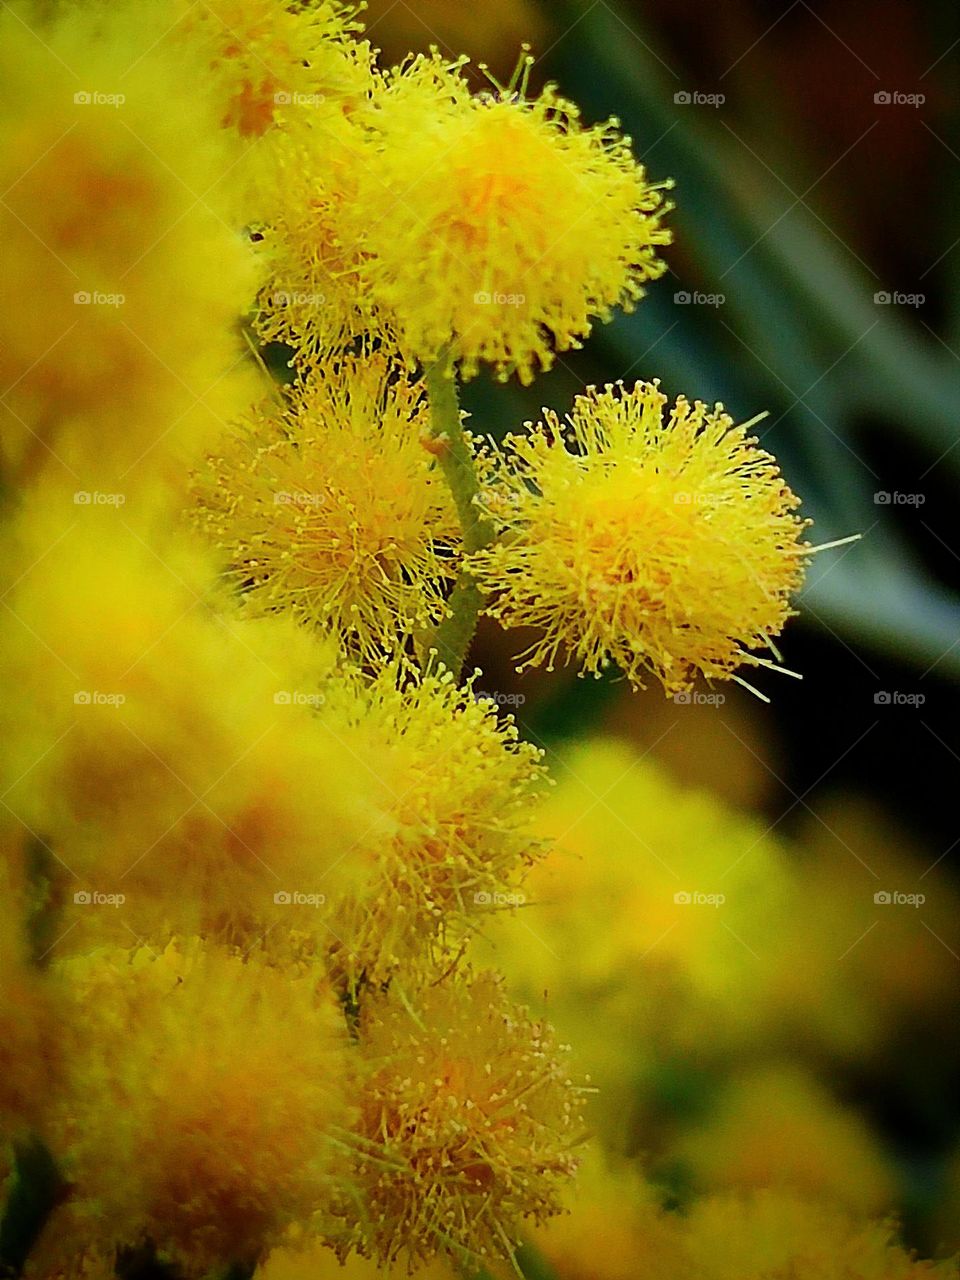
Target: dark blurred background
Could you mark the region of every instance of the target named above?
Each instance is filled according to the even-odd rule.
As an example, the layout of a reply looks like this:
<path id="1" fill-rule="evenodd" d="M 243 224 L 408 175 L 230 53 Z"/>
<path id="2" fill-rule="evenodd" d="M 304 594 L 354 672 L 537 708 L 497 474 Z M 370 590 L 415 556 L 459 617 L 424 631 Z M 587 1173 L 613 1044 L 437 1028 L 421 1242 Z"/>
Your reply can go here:
<path id="1" fill-rule="evenodd" d="M 628 736 L 690 781 L 764 814 L 778 832 L 836 841 L 835 855 L 870 887 L 870 833 L 850 815 L 865 801 L 877 828 L 903 831 L 911 846 L 915 890 L 933 867 L 955 879 L 960 842 L 956 797 L 960 775 L 960 547 L 956 495 L 960 466 L 960 94 L 960 6 L 953 2 L 863 4 L 861 0 L 727 0 L 723 5 L 689 1 L 489 0 L 468 7 L 455 0 L 370 0 L 367 29 L 389 60 L 434 44 L 452 56 L 464 51 L 508 80 L 523 39 L 538 57 L 533 83 L 555 80 L 593 122 L 617 115 L 653 179 L 676 179 L 670 270 L 631 316 L 620 316 L 527 391 L 475 381 L 464 393 L 476 430 L 498 433 L 552 406 L 563 413 L 583 384 L 659 376 L 667 393 L 720 401 L 741 421 L 767 410 L 759 430 L 812 519 L 815 545 L 859 532 L 862 541 L 818 555 L 782 646 L 785 665 L 803 674 L 802 682 L 761 672 L 767 706 L 732 686 L 724 707 L 677 707 L 655 690 L 633 698 L 621 682 L 514 676 L 506 640 L 491 628 L 481 632 L 475 652 L 487 688 L 522 691 L 521 725 L 549 748 L 573 734 L 605 728 Z M 959 1136 L 954 1007 L 905 1033 L 897 1069 L 849 1066 L 837 1087 L 872 1114 L 920 1183 L 931 1183 Z M 945 950 L 960 976 L 955 942 L 929 931 L 922 944 Z"/>

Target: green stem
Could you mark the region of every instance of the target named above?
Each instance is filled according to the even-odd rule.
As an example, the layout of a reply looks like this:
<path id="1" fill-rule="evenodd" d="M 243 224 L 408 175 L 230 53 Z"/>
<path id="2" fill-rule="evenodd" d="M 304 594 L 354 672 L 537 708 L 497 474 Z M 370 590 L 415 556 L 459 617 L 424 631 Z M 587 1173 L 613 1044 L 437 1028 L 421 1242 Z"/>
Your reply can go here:
<path id="1" fill-rule="evenodd" d="M 457 393 L 456 376 L 448 347 L 425 372 L 430 409 L 431 432 L 437 458 L 454 500 L 461 526 L 464 551 L 468 554 L 489 545 L 495 536 L 491 525 L 481 519 L 476 501 L 480 488 L 471 452 L 463 428 Z M 463 570 L 448 600 L 448 615 L 435 631 L 431 641 L 443 662 L 458 678 L 476 629 L 479 614 L 484 602 L 484 595 L 468 571 Z"/>
<path id="2" fill-rule="evenodd" d="M 0 1230 L 0 1277 L 19 1277 L 34 1245 L 52 1212 L 64 1194 L 66 1189 L 52 1156 L 40 1138 L 31 1138 L 15 1145 L 14 1175 Z"/>

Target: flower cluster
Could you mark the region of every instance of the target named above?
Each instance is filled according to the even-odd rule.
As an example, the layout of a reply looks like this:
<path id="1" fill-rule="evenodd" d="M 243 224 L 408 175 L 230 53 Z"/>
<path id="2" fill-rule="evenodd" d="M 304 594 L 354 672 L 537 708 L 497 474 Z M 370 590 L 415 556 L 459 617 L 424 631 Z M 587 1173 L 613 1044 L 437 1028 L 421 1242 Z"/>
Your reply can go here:
<path id="1" fill-rule="evenodd" d="M 0 1271 L 51 1276 L 248 1275 L 273 1254 L 373 1266 L 496 1267 L 568 1204 L 581 1141 L 586 1069 L 500 973 L 473 963 L 495 922 L 512 928 L 548 852 L 542 753 L 462 669 L 479 614 L 540 631 L 528 660 L 551 666 L 561 648 L 591 672 L 615 662 L 635 685 L 650 672 L 672 693 L 760 662 L 786 621 L 809 547 L 774 460 L 723 412 L 679 399 L 668 416 L 656 383 L 584 394 L 563 430 L 557 417 L 496 447 L 465 432 L 455 382 L 487 370 L 527 383 L 665 272 L 669 182 L 650 182 L 615 120 L 591 124 L 550 85 L 533 94 L 527 57 L 509 83 L 475 92 L 465 62 L 433 54 L 382 67 L 353 7 L 336 0 L 281 4 L 258 0 L 36 3 L 0 17 L 4 279 L 0 326 L 3 432 L 0 484 L 0 890 L 0 1160 L 8 1212 L 0 1230 Z"/>

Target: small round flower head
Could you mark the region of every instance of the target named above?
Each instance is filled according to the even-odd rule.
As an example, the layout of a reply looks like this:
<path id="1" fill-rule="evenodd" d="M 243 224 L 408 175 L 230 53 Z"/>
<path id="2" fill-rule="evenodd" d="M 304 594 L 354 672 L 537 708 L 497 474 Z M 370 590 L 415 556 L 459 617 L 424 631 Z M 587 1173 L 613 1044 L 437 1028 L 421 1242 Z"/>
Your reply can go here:
<path id="1" fill-rule="evenodd" d="M 302 110 L 336 110 L 341 98 L 353 92 L 360 69 L 360 55 L 367 47 L 350 40 L 361 26 L 356 17 L 357 7 L 334 0 L 311 0 L 307 3 L 286 5 L 274 0 L 206 0 L 200 5 L 178 0 L 173 8 L 177 14 L 176 35 L 205 53 L 216 96 L 222 101 L 224 125 L 235 128 L 243 138 L 259 137 L 273 125 Z"/>
<path id="2" fill-rule="evenodd" d="M 71 503 L 59 541 L 31 506 L 31 527 L 4 545 L 26 569 L 7 597 L 0 629 L 0 678 L 7 693 L 0 707 L 0 778 L 6 809 L 27 833 L 40 833 L 55 855 L 67 890 L 61 946 L 74 950 L 100 940 L 161 939 L 173 932 L 256 932 L 273 912 L 277 892 L 331 893 L 347 869 L 346 854 L 372 821 L 361 785 L 347 787 L 337 775 L 342 751 L 319 714 L 318 669 L 326 670 L 322 646 L 290 618 L 239 621 L 234 607 L 211 592 L 204 558 L 172 544 L 154 552 L 105 509 L 85 508 L 80 518 Z M 112 910 L 91 909 L 94 894 L 110 895 Z"/>
<path id="3" fill-rule="evenodd" d="M 518 78 L 504 90 L 471 97 L 458 64 L 448 68 L 434 55 L 390 72 L 370 114 L 373 157 L 360 176 L 354 215 L 367 258 L 362 269 L 374 296 L 396 320 L 402 346 L 423 360 L 431 360 L 450 342 L 464 377 L 475 375 L 481 362 L 490 362 L 503 378 L 516 370 L 524 383 L 551 365 L 555 352 L 578 346 L 596 317 L 608 321 L 614 306 L 630 308 L 643 292 L 642 284 L 665 270 L 656 253 L 671 237 L 660 221 L 665 210 L 661 191 L 652 185 L 613 122 L 592 128 L 582 126 L 577 108 L 549 87 L 529 101 Z"/>
<path id="4" fill-rule="evenodd" d="M 181 478 L 186 458 L 196 460 L 221 423 L 247 405 L 255 382 L 245 366 L 237 330 L 255 289 L 252 255 L 239 233 L 229 227 L 216 181 L 230 166 L 230 151 L 203 94 L 181 92 L 187 75 L 171 52 L 152 47 L 125 8 L 96 10 L 99 26 L 78 6 L 56 6 L 57 18 L 38 32 L 7 7 L 0 22 L 0 129 L 6 141 L 0 161 L 0 186 L 5 193 L 0 218 L 5 264 L 0 289 L 0 383 L 5 389 L 0 425 L 3 465 L 20 482 L 42 470 L 71 478 L 75 490 L 129 493 L 162 470 L 171 481 Z M 83 68 L 85 91 L 72 68 Z"/>
<path id="5" fill-rule="evenodd" d="M 494 703 L 477 696 L 472 686 L 461 690 L 449 672 L 431 673 L 399 683 L 397 669 L 389 668 L 370 685 L 357 684 L 349 706 L 330 708 L 339 723 L 350 721 L 341 738 L 356 760 L 366 762 L 374 808 L 386 816 L 355 849 L 353 857 L 366 863 L 363 893 L 340 904 L 335 925 L 344 945 L 336 960 L 351 981 L 383 982 L 401 965 L 405 972 L 427 959 L 449 965 L 449 950 L 493 911 L 522 903 L 519 884 L 543 848 L 534 831 L 544 774 L 538 749 L 520 740 L 512 720 L 499 721 Z"/>
<path id="6" fill-rule="evenodd" d="M 363 1206 L 356 1226 L 346 1228 L 344 1252 L 352 1247 L 386 1264 L 406 1255 L 411 1265 L 444 1251 L 464 1264 L 511 1255 L 526 1220 L 541 1221 L 560 1211 L 560 1198 L 577 1165 L 574 1149 L 579 1139 L 579 1090 L 570 1079 L 551 1029 L 507 1002 L 496 977 L 485 973 L 467 983 L 442 983 L 425 989 L 415 1007 L 388 995 L 366 1003 L 361 1018 L 359 1047 L 369 1073 L 360 1088 L 357 1170 Z"/>
<path id="7" fill-rule="evenodd" d="M 375 661 L 402 648 L 407 638 L 444 616 L 444 583 L 454 571 L 460 530 L 449 490 L 421 441 L 428 421 L 424 390 L 384 355 L 374 354 L 327 364 L 294 389 L 284 409 L 261 412 L 223 437 L 220 451 L 197 478 L 198 521 L 225 557 L 231 574 L 248 588 L 248 603 L 255 612 L 290 610 L 296 617 L 331 632 L 361 661 Z"/>
<path id="8" fill-rule="evenodd" d="M 488 453 L 481 464 L 485 472 L 487 514 L 500 530 L 500 543 L 476 554 L 471 563 L 484 588 L 495 595 L 488 612 L 508 626 L 538 626 L 544 634 L 523 656 L 527 665 L 553 666 L 561 650 L 579 660 L 584 671 L 596 674 L 615 661 L 636 687 L 648 673 L 658 677 L 668 694 L 689 690 L 698 672 L 709 678 L 731 678 L 739 664 L 771 665 L 750 650 L 769 648 L 791 614 L 790 597 L 801 585 L 809 547 L 800 540 L 806 523 L 795 514 L 799 502 L 785 485 L 773 457 L 722 410 L 680 397 L 666 413 L 667 400 L 655 383 L 639 383 L 631 390 L 610 386 L 578 396 L 566 428 L 551 411 L 529 435 L 506 437 L 503 455 Z"/>
<path id="9" fill-rule="evenodd" d="M 333 1131 L 351 1126 L 346 1028 L 338 1005 L 316 974 L 296 976 L 194 940 L 169 946 L 162 952 L 100 950 L 56 964 L 72 1000 L 65 1030 L 70 1042 L 68 1083 L 49 1121 L 49 1140 L 73 1189 L 65 1210 L 75 1244 L 91 1238 L 105 1247 L 151 1242 L 190 1276 L 205 1275 L 232 1262 L 253 1263 L 295 1222 L 305 1222 L 332 1197 L 344 1172 L 331 1140 Z"/>
<path id="10" fill-rule="evenodd" d="M 790 1191 L 764 1190 L 741 1197 L 730 1195 L 709 1196 L 692 1203 L 680 1234 L 682 1254 L 676 1275 L 702 1277 L 706 1280 L 956 1280 L 957 1258 L 940 1261 L 919 1260 L 898 1243 L 893 1224 L 852 1216 L 832 1204 L 804 1198 Z"/>

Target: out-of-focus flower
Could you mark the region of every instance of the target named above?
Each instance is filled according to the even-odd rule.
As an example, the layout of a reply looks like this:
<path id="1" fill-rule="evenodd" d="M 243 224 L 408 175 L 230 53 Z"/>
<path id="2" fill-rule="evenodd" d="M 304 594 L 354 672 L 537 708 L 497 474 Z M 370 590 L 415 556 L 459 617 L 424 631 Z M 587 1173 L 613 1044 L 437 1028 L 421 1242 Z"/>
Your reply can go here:
<path id="1" fill-rule="evenodd" d="M 782 1065 L 742 1071 L 716 1097 L 708 1115 L 699 1117 L 670 1147 L 668 1159 L 680 1163 L 689 1182 L 699 1189 L 713 1191 L 746 1190 L 783 1187 L 837 1206 L 861 1216 L 883 1215 L 893 1208 L 898 1190 L 894 1173 L 865 1120 L 842 1106 L 810 1074 L 795 1066 Z"/>
<path id="2" fill-rule="evenodd" d="M 730 679 L 741 664 L 771 664 L 750 651 L 769 648 L 791 614 L 790 599 L 801 583 L 809 548 L 799 540 L 806 524 L 794 513 L 798 502 L 783 481 L 774 459 L 723 411 L 680 398 L 665 416 L 666 398 L 655 383 L 638 383 L 632 390 L 611 386 L 579 396 L 565 426 L 551 411 L 531 434 L 507 437 L 503 452 L 490 451 L 484 461 L 487 511 L 501 536 L 498 543 L 477 553 L 471 561 L 483 586 L 495 596 L 487 611 L 506 625 L 534 625 L 544 633 L 524 655 L 526 665 L 553 665 L 561 652 L 578 659 L 584 671 L 596 674 L 615 661 L 635 685 L 652 673 L 670 694 L 688 692 L 698 672 L 710 679 Z"/>
<path id="3" fill-rule="evenodd" d="M 447 66 L 435 55 L 416 59 L 389 73 L 369 112 L 370 156 L 358 175 L 357 196 L 351 207 L 356 237 L 366 252 L 361 272 L 384 311 L 396 317 L 402 346 L 418 359 L 434 360 L 450 343 L 465 378 L 487 361 L 504 377 L 516 370 L 525 383 L 552 363 L 555 352 L 578 346 L 596 318 L 607 320 L 616 306 L 631 307 L 643 294 L 643 283 L 666 270 L 656 254 L 671 237 L 660 221 L 664 208 L 661 189 L 651 185 L 614 122 L 586 129 L 576 107 L 549 87 L 530 101 L 519 84 L 473 98 L 458 63 Z"/>
<path id="4" fill-rule="evenodd" d="M 253 1263 L 295 1222 L 305 1222 L 333 1195 L 345 1173 L 332 1136 L 350 1125 L 349 1051 L 344 1023 L 333 997 L 315 975 L 296 977 L 197 941 L 170 944 L 163 952 L 99 950 L 56 965 L 71 997 L 69 1081 L 49 1123 L 50 1143 L 73 1187 L 63 1215 L 79 1238 L 127 1246 L 149 1241 L 195 1277 L 234 1261 Z M 62 1238 L 62 1226 L 55 1217 L 49 1229 Z"/>
<path id="5" fill-rule="evenodd" d="M 330 664 L 315 641 L 289 618 L 244 623 L 209 587 L 207 561 L 173 543 L 157 553 L 105 510 L 87 507 L 67 538 L 48 537 L 39 510 L 16 547 L 20 564 L 30 566 L 5 600 L 0 671 L 7 694 L 0 713 L 4 802 L 26 833 L 41 834 L 59 859 L 58 869 L 68 883 L 66 946 L 80 948 L 105 933 L 116 940 L 203 929 L 244 935 L 275 914 L 275 893 L 342 894 L 349 867 L 345 854 L 373 820 L 366 794 L 340 779 L 341 749 L 336 733 L 322 719 L 322 697 L 316 691 Z"/>
<path id="6" fill-rule="evenodd" d="M 9 8 L 3 14 L 0 125 L 5 140 L 0 177 L 5 195 L 0 217 L 5 263 L 0 299 L 0 385 L 3 389 L 3 459 L 12 479 L 25 480 L 43 469 L 73 480 L 76 489 L 130 490 L 159 475 L 174 481 L 185 458 L 195 457 L 223 420 L 243 410 L 253 394 L 253 378 L 244 365 L 238 325 L 254 294 L 253 259 L 240 234 L 225 221 L 227 203 L 216 187 L 232 160 L 203 94 L 181 92 L 191 67 L 153 47 L 146 55 L 128 10 L 97 11 L 98 25 L 77 9 L 68 9 L 37 34 Z"/>
<path id="7" fill-rule="evenodd" d="M 265 409 L 224 435 L 219 448 L 196 479 L 197 522 L 225 558 L 230 575 L 247 590 L 247 603 L 255 614 L 283 610 L 337 636 L 345 648 L 366 664 L 403 651 L 412 637 L 440 620 L 445 610 L 443 587 L 455 570 L 460 531 L 450 493 L 420 439 L 427 428 L 427 406 L 422 386 L 386 357 L 372 353 L 364 358 L 347 357 L 313 369 L 308 380 L 297 386 L 282 409 Z"/>
<path id="8" fill-rule="evenodd" d="M 786 1191 L 759 1191 L 749 1196 L 717 1195 L 693 1204 L 683 1230 L 683 1275 L 695 1275 L 706 1280 L 956 1280 L 957 1259 L 937 1263 L 917 1260 L 897 1243 L 892 1225 L 849 1215 L 842 1209 Z"/>
<path id="9" fill-rule="evenodd" d="M 364 1202 L 358 1220 L 345 1226 L 344 1253 L 352 1247 L 387 1264 L 405 1256 L 413 1263 L 445 1252 L 463 1264 L 476 1266 L 488 1258 L 508 1256 L 519 1241 L 525 1220 L 540 1221 L 560 1211 L 562 1191 L 576 1168 L 575 1145 L 579 1138 L 579 1095 L 549 1027 L 507 1002 L 495 976 L 483 974 L 468 982 L 444 983 L 428 988 L 414 1004 L 388 996 L 366 1003 L 360 1022 L 360 1050 L 370 1069 L 360 1093 L 357 1174 Z"/>

